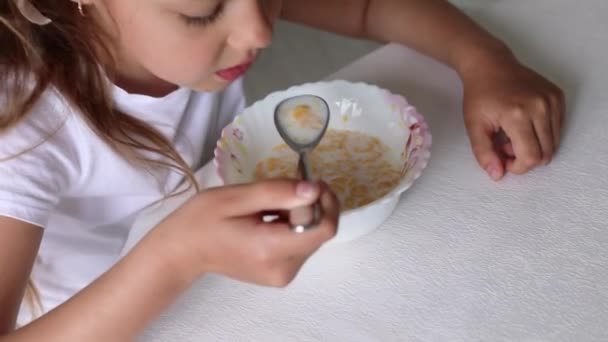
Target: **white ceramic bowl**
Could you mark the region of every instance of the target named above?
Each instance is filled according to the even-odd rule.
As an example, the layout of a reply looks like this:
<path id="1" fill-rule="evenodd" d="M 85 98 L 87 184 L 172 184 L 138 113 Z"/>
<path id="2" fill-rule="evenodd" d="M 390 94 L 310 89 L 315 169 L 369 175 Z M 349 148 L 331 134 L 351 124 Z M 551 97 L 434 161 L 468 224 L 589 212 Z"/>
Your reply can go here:
<path id="1" fill-rule="evenodd" d="M 330 129 L 345 129 L 358 131 L 378 138 L 391 149 L 391 157 L 394 162 L 402 168 L 401 180 L 390 192 L 381 198 L 365 206 L 345 211 L 341 215 L 338 233 L 332 242 L 340 242 L 352 240 L 372 231 L 382 224 L 392 213 L 398 203 L 401 194 L 407 190 L 421 174 L 430 159 L 431 135 L 423 118 L 403 97 L 373 85 L 343 81 L 333 81 L 306 84 L 292 87 L 286 90 L 273 93 L 244 110 L 231 124 L 224 128 L 215 152 L 215 163 L 219 177 L 225 185 L 251 182 L 255 178 L 254 174 L 257 163 L 266 158 L 274 147 L 283 142 L 274 125 L 273 115 L 276 105 L 284 99 L 292 96 L 306 94 L 316 95 L 325 99 L 330 107 Z"/>

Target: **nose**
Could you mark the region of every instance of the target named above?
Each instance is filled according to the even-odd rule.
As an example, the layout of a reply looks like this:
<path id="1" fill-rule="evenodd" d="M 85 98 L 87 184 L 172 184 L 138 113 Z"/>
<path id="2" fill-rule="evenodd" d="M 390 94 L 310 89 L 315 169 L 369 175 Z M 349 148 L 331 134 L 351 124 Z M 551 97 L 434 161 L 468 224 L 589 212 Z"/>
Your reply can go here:
<path id="1" fill-rule="evenodd" d="M 238 24 L 234 26 L 231 34 L 228 39 L 228 43 L 236 49 L 244 51 L 248 51 L 262 49 L 270 45 L 273 33 L 272 24 L 261 6 L 259 1 L 243 2 L 243 5 L 250 3 L 243 7 L 241 18 Z"/>

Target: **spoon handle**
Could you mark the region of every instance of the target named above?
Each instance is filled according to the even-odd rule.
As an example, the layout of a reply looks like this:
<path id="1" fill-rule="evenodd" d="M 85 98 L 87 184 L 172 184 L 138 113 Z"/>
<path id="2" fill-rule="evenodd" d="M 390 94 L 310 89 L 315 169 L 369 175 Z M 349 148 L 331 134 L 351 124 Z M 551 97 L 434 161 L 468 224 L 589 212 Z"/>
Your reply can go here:
<path id="1" fill-rule="evenodd" d="M 310 206 L 305 206 L 293 209 L 290 211 L 289 216 L 291 227 L 293 231 L 300 233 L 310 229 L 314 228 L 318 225 L 321 218 L 321 207 L 319 201 L 317 201 Z M 311 181 L 313 178 L 309 165 L 308 154 L 306 151 L 299 154 L 298 169 L 298 176 L 305 181 Z"/>

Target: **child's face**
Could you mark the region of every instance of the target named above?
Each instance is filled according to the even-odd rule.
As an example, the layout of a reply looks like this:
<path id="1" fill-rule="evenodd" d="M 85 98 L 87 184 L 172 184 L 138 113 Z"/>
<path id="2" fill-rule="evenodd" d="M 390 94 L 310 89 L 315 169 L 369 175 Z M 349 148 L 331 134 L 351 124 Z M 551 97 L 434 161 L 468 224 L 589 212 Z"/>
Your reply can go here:
<path id="1" fill-rule="evenodd" d="M 119 76 L 128 82 L 151 83 L 168 83 L 206 91 L 219 90 L 246 72 L 260 50 L 269 45 L 272 35 L 272 26 L 279 16 L 283 0 L 104 0 L 100 0 L 99 5 L 101 15 L 110 30 L 117 33 L 117 41 L 113 46 L 118 59 Z"/>

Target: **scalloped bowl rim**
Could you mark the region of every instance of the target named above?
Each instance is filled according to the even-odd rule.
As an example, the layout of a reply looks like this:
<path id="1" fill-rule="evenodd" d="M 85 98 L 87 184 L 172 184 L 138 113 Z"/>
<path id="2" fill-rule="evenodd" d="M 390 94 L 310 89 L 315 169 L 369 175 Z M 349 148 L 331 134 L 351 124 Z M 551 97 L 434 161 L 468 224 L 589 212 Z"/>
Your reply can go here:
<path id="1" fill-rule="evenodd" d="M 227 126 L 222 129 L 221 136 L 217 142 L 214 151 L 214 159 L 213 161 L 217 174 L 223 185 L 227 185 L 226 179 L 222 174 L 223 166 L 218 157 L 223 150 L 219 143 L 222 138 L 225 138 L 229 128 L 250 109 L 260 105 L 272 98 L 285 93 L 298 91 L 298 89 L 320 85 L 343 84 L 348 86 L 361 87 L 367 87 L 399 98 L 415 111 L 406 115 L 410 116 L 414 116 L 420 126 L 423 127 L 422 132 L 423 144 L 419 153 L 422 158 L 418 159 L 413 168 L 400 178 L 400 183 L 395 186 L 390 192 L 368 204 L 347 210 L 342 211 L 340 215 L 346 215 L 361 212 L 371 207 L 390 202 L 394 200 L 408 190 L 420 177 L 428 165 L 431 157 L 432 135 L 424 118 L 415 107 L 411 105 L 403 95 L 397 94 L 379 86 L 364 82 L 352 82 L 344 80 L 334 80 L 332 81 L 309 82 L 291 86 L 285 89 L 273 92 L 261 99 L 256 101 L 238 114 Z M 410 178 L 406 183 L 406 178 Z"/>

